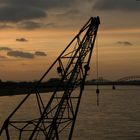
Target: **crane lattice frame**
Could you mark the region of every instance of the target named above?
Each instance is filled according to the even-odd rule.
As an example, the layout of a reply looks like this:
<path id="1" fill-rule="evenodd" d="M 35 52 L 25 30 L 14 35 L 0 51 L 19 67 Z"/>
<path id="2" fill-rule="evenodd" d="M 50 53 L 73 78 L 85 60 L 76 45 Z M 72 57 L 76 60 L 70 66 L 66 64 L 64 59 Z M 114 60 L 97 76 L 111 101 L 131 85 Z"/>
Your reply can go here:
<path id="1" fill-rule="evenodd" d="M 39 116 L 36 118 L 25 120 L 13 120 L 14 116 L 16 113 L 31 95 L 32 94 L 28 94 L 8 117 L 5 121 L 0 132 L 0 135 L 5 129 L 7 140 L 11 140 L 12 138 L 11 133 L 10 135 L 11 127 L 16 130 L 18 134 L 17 135 L 17 139 L 22 140 L 22 138 L 26 136 L 26 139 L 33 140 L 33 139 L 58 140 L 64 138 L 71 140 L 78 111 L 82 94 L 84 89 L 84 86 L 88 70 L 90 69 L 89 65 L 94 46 L 95 41 L 98 29 L 100 22 L 99 17 L 91 17 L 88 21 L 82 28 L 79 32 L 68 45 L 60 55 L 54 62 L 41 78 L 33 90 L 35 93 L 38 108 L 39 112 Z M 60 77 L 60 81 L 58 85 L 55 89 L 47 104 L 42 98 L 42 94 L 45 93 L 40 93 L 39 88 L 43 80 L 48 74 L 56 65 L 57 67 L 57 72 Z"/>

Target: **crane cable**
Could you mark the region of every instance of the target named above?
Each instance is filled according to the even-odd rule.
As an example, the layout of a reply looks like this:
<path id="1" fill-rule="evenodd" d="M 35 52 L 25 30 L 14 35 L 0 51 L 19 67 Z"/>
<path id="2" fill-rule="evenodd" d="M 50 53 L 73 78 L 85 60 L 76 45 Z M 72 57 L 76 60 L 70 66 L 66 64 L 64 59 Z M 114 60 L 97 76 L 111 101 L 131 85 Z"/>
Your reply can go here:
<path id="1" fill-rule="evenodd" d="M 99 86 L 99 82 L 98 84 L 99 78 L 99 67 L 98 62 L 99 62 L 98 49 L 98 36 L 96 39 L 96 77 L 97 83 L 96 81 L 97 86 L 96 84 L 97 88 L 96 88 L 97 102 L 97 106 L 99 106 L 99 92 L 100 94 Z"/>

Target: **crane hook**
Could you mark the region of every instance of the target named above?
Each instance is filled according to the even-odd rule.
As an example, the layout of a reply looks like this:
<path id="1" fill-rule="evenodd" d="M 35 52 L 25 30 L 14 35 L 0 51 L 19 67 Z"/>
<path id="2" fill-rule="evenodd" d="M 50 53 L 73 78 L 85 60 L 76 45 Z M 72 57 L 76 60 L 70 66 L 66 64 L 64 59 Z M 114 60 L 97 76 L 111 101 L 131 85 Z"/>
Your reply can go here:
<path id="1" fill-rule="evenodd" d="M 100 91 L 98 87 L 98 84 L 97 87 L 96 91 L 97 99 L 97 106 L 99 106 L 99 95 Z"/>

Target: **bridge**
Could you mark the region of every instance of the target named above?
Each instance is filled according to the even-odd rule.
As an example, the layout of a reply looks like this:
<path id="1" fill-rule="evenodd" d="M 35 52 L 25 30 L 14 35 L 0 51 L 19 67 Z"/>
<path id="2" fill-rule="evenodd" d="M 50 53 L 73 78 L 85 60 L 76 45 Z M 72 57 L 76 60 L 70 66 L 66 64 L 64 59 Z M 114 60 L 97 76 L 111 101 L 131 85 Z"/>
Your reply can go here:
<path id="1" fill-rule="evenodd" d="M 111 80 L 105 79 L 102 77 L 97 78 L 99 79 L 94 79 L 89 81 L 88 80 L 86 84 L 90 85 L 94 84 L 93 85 L 99 84 L 100 85 L 140 85 L 140 75 L 135 75 L 131 76 L 128 76 L 120 78 L 116 80 Z"/>
<path id="2" fill-rule="evenodd" d="M 140 75 L 135 75 L 131 76 L 123 77 L 115 81 L 140 81 Z"/>

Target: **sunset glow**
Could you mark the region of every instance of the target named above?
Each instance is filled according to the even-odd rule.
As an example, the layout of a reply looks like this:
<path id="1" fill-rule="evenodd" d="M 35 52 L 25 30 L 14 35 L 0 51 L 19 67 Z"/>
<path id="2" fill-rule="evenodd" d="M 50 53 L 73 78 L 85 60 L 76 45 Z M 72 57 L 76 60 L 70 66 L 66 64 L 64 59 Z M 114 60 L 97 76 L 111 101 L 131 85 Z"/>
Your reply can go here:
<path id="1" fill-rule="evenodd" d="M 76 0 L 75 3 L 76 5 L 72 9 L 71 3 L 67 1 L 62 5 L 49 2 L 50 4 L 48 10 L 42 6 L 43 10 L 47 13 L 47 17 L 36 18 L 35 20 L 30 17 L 29 19 L 14 17 L 8 20 L 5 14 L 5 19 L 0 15 L 1 24 L 0 25 L 0 79 L 4 81 L 10 80 L 21 81 L 27 81 L 38 80 L 43 73 L 47 70 L 50 65 L 67 45 L 77 33 L 79 30 L 91 16 L 99 15 L 101 19 L 101 23 L 98 34 L 96 46 L 98 43 L 99 51 L 99 68 L 100 76 L 110 79 L 116 79 L 124 76 L 133 75 L 139 75 L 140 67 L 140 19 L 137 17 L 140 13 L 138 8 L 134 9 L 139 5 L 134 1 L 132 7 L 126 2 L 125 9 L 121 5 L 121 10 L 115 6 L 114 10 L 110 9 L 106 10 L 107 7 L 103 8 L 100 4 L 100 2 L 84 1 L 78 5 Z M 92 65 L 88 79 L 95 78 L 95 72 L 96 52 L 94 52 L 91 64 Z M 68 9 L 64 6 L 68 4 L 69 5 Z M 7 3 L 2 1 L 1 3 L 9 4 Z M 89 11 L 83 10 L 85 9 L 89 9 Z M 39 51 L 39 55 L 35 55 Z M 122 1 L 122 5 L 124 4 Z"/>

